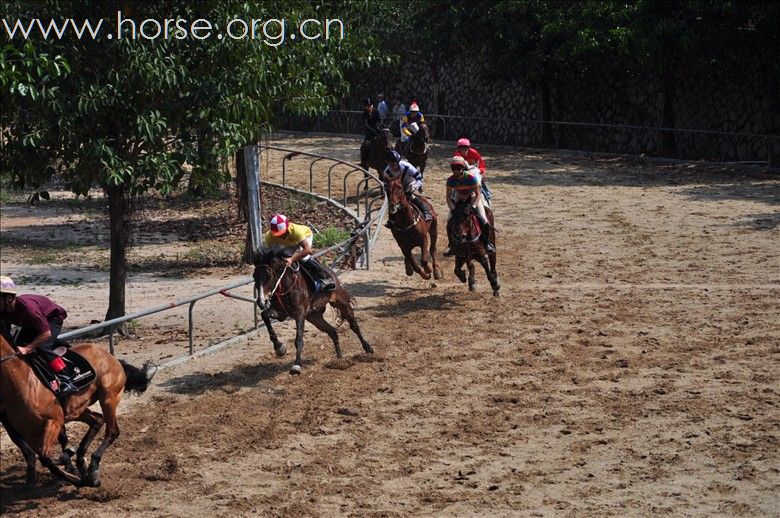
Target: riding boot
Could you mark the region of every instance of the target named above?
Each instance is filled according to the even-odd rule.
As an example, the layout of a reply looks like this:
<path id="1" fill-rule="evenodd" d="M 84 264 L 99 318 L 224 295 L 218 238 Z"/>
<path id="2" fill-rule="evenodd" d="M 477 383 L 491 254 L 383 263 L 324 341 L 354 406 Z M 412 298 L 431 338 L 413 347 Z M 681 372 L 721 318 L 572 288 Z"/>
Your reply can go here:
<path id="1" fill-rule="evenodd" d="M 491 228 L 488 222 L 480 221 L 481 231 L 481 238 L 483 245 L 488 253 L 494 253 L 496 250 L 494 246 L 490 241 L 490 232 Z"/>
<path id="2" fill-rule="evenodd" d="M 411 200 L 417 207 L 420 211 L 425 221 L 431 221 L 432 216 L 426 204 L 421 199 L 417 197 L 412 195 Z"/>
<path id="3" fill-rule="evenodd" d="M 331 276 L 317 260 L 312 258 L 307 261 L 303 261 L 302 264 L 312 276 L 315 280 L 319 282 L 319 288 L 321 292 L 333 290 L 337 287 Z"/>
<path id="4" fill-rule="evenodd" d="M 63 397 L 78 391 L 77 387 L 71 380 L 69 376 L 63 373 L 58 373 L 56 377 L 59 383 L 59 388 L 57 392 L 57 397 Z"/>
<path id="5" fill-rule="evenodd" d="M 367 164 L 369 152 L 367 141 L 364 141 L 360 149 L 360 162 L 359 166 L 367 170 Z"/>

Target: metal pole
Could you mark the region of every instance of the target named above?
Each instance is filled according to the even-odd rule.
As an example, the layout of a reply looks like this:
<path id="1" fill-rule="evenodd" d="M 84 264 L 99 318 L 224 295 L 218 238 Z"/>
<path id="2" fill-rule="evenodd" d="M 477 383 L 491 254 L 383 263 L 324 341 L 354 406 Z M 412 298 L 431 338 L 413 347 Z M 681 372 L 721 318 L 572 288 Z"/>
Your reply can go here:
<path id="1" fill-rule="evenodd" d="M 259 192 L 260 165 L 256 146 L 248 146 L 244 148 L 244 157 L 246 168 L 247 190 L 250 231 L 253 248 L 256 254 L 262 246 L 262 234 L 261 211 Z"/>
<path id="2" fill-rule="evenodd" d="M 253 306 L 254 325 L 255 329 L 258 327 L 258 307 L 257 303 L 256 303 L 259 297 L 258 288 L 257 290 L 257 285 L 254 285 L 253 289 L 253 293 L 255 301 L 255 303 Z"/>
<path id="3" fill-rule="evenodd" d="M 114 342 L 113 338 L 114 334 L 114 328 L 112 327 L 110 332 L 109 335 L 109 345 L 110 353 L 113 357 L 114 353 Z"/>
<path id="4" fill-rule="evenodd" d="M 189 305 L 188 318 L 189 329 L 188 333 L 189 341 L 189 354 L 192 355 L 193 353 L 193 311 L 194 305 L 196 301 L 192 301 Z"/>

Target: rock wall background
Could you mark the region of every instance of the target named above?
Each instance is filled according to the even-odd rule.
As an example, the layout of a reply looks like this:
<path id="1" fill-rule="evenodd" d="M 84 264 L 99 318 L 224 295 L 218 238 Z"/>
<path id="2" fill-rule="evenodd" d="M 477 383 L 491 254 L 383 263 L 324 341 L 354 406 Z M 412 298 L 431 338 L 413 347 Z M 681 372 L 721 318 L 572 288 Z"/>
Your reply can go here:
<path id="1" fill-rule="evenodd" d="M 361 110 L 361 98 L 383 92 L 389 102 L 399 95 L 408 107 L 410 99 L 416 99 L 423 113 L 429 117 L 435 138 L 453 140 L 465 135 L 476 143 L 524 146 L 540 146 L 542 142 L 540 88 L 514 80 L 485 80 L 485 65 L 467 68 L 453 62 L 438 66 L 439 83 L 435 85 L 430 65 L 419 61 L 409 61 L 394 70 L 378 69 L 351 77 L 352 91 L 338 105 L 341 110 Z M 777 135 L 780 128 L 780 78 L 768 77 L 757 64 L 746 63 L 741 71 L 733 71 L 729 80 L 681 75 L 675 79 L 673 108 L 676 128 L 743 133 Z M 552 124 L 552 147 L 727 161 L 768 161 L 777 164 L 780 156 L 780 138 L 716 135 L 691 132 L 674 132 L 674 151 L 659 149 L 660 132 L 656 130 L 625 128 L 600 128 L 572 125 Z M 566 84 L 551 84 L 551 120 L 558 121 L 660 127 L 664 92 L 656 78 L 636 76 L 612 77 L 595 74 L 591 76 L 574 78 Z M 289 120 L 287 126 L 296 129 L 347 132 L 360 132 L 360 114 L 334 113 L 327 117 Z M 518 122 L 498 121 L 490 119 L 512 119 Z M 429 114 L 444 114 L 443 119 Z"/>

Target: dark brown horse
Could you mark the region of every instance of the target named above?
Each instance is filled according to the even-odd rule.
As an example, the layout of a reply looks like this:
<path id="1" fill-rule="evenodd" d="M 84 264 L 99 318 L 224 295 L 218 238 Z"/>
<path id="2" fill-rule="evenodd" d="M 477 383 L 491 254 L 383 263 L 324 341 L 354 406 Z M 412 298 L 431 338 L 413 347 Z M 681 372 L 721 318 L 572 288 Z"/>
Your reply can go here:
<path id="1" fill-rule="evenodd" d="M 375 169 L 380 175 L 387 165 L 386 161 L 388 152 L 393 149 L 394 138 L 388 128 L 382 128 L 381 132 L 369 142 L 369 150 L 367 162 L 367 169 Z"/>
<path id="2" fill-rule="evenodd" d="M 402 154 L 411 164 L 417 168 L 424 177 L 428 154 L 428 147 L 431 142 L 429 125 L 422 123 L 417 132 L 412 134 L 407 143 L 402 143 L 399 139 L 396 143 L 395 150 Z"/>
<path id="3" fill-rule="evenodd" d="M 55 476 L 76 486 L 100 486 L 99 467 L 103 454 L 119 435 L 119 429 L 116 418 L 116 410 L 125 390 L 141 393 L 145 391 L 154 373 L 154 369 L 147 363 L 141 370 L 113 357 L 98 344 L 80 344 L 72 348 L 90 363 L 96 374 L 95 381 L 80 391 L 67 396 L 61 404 L 55 396 L 36 376 L 29 365 L 19 357 L 4 334 L 0 334 L 0 417 L 9 435 L 22 452 L 27 463 L 27 483 L 35 483 L 35 454 Z M 78 475 L 61 469 L 56 463 L 55 448 L 59 442 L 64 447 L 64 423 L 71 421 L 85 422 L 89 427 L 76 452 Z M 103 425 L 106 429 L 104 440 L 92 454 L 89 467 L 85 460 L 86 451 Z M 94 402 L 99 402 L 103 414 L 88 409 Z"/>
<path id="4" fill-rule="evenodd" d="M 435 279 L 442 279 L 442 273 L 437 263 L 436 252 L 438 218 L 432 205 L 427 199 L 422 198 L 427 205 L 432 217 L 431 221 L 426 221 L 422 216 L 419 209 L 410 202 L 399 179 L 393 179 L 386 184 L 390 214 L 389 218 L 391 231 L 405 258 L 406 275 L 411 276 L 415 271 L 424 279 L 430 279 L 432 271 Z M 415 247 L 420 247 L 422 268 L 418 263 L 412 252 Z"/>
<path id="5" fill-rule="evenodd" d="M 347 321 L 351 329 L 358 336 L 365 353 L 373 353 L 373 347 L 364 339 L 354 314 L 354 302 L 347 290 L 329 268 L 323 266 L 331 275 L 336 285 L 336 289 L 326 292 L 316 293 L 299 263 L 289 266 L 285 260 L 293 254 L 283 247 L 275 246 L 264 250 L 257 254 L 253 276 L 256 289 L 259 295 L 257 302 L 263 310 L 261 314 L 276 353 L 280 357 L 286 353 L 286 348 L 279 340 L 272 327 L 271 318 L 283 321 L 289 317 L 294 318 L 296 325 L 296 358 L 289 374 L 300 374 L 304 327 L 306 319 L 329 336 L 333 342 L 337 357 L 342 358 L 337 329 L 325 320 L 324 313 L 328 303 L 337 310 L 341 319 Z"/>
<path id="6" fill-rule="evenodd" d="M 479 262 L 484 269 L 492 288 L 494 297 L 498 297 L 500 286 L 496 270 L 496 252 L 486 252 L 481 237 L 481 227 L 478 221 L 478 217 L 468 202 L 461 202 L 456 204 L 452 217 L 448 223 L 447 229 L 453 251 L 455 255 L 455 267 L 454 272 L 461 282 L 465 283 L 467 279 L 462 267 L 466 263 L 468 270 L 468 286 L 470 291 L 474 291 L 476 283 L 473 261 Z M 495 231 L 493 226 L 494 222 L 492 211 L 486 207 L 485 212 L 491 228 L 490 233 L 490 241 L 495 248 Z"/>

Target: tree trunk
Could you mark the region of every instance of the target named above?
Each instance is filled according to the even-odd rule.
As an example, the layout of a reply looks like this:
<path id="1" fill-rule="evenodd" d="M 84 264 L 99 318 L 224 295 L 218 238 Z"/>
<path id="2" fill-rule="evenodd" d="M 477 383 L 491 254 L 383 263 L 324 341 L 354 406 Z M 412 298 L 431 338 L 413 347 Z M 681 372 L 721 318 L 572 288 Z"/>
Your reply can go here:
<path id="1" fill-rule="evenodd" d="M 125 186 L 111 186 L 106 188 L 109 205 L 110 237 L 110 280 L 109 305 L 105 320 L 125 316 L 125 303 L 126 273 L 127 262 L 126 257 L 129 238 L 131 211 L 131 202 L 130 195 Z M 123 334 L 125 326 L 121 324 L 114 329 Z"/>
<path id="2" fill-rule="evenodd" d="M 549 83 L 548 79 L 543 79 L 541 85 L 540 93 L 541 109 L 541 121 L 547 121 L 551 120 L 551 99 Z M 541 147 L 551 147 L 553 138 L 551 125 L 546 122 L 542 124 Z"/>
<path id="3" fill-rule="evenodd" d="M 245 222 L 246 224 L 245 246 L 242 256 L 242 262 L 246 264 L 253 264 L 254 260 L 254 253 L 250 228 L 248 220 L 248 205 L 247 182 L 246 163 L 244 157 L 244 152 L 243 148 L 239 148 L 235 156 L 237 193 L 238 199 L 238 214 L 240 221 Z"/>
<path id="4" fill-rule="evenodd" d="M 662 113 L 661 127 L 670 128 L 675 128 L 674 97 L 675 86 L 674 77 L 670 71 L 664 74 L 663 84 Z M 665 155 L 676 155 L 675 133 L 668 131 L 660 131 L 659 151 Z"/>

